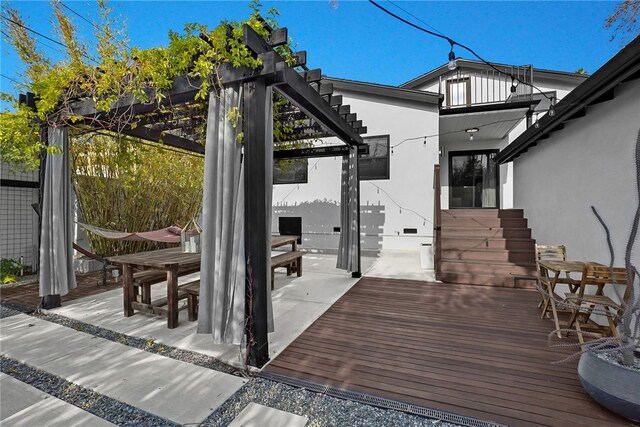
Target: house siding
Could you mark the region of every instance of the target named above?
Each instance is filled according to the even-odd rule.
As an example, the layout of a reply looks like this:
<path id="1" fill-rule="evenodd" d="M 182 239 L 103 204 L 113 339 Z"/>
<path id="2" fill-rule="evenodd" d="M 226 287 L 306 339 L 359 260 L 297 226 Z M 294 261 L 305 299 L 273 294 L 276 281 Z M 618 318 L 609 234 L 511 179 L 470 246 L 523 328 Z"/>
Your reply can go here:
<path id="1" fill-rule="evenodd" d="M 591 206 L 595 207 L 610 229 L 615 255 L 615 266 L 624 265 L 624 253 L 631 227 L 633 216 L 638 205 L 635 164 L 635 144 L 640 124 L 640 79 L 619 85 L 613 100 L 589 107 L 586 117 L 568 122 L 565 127 L 514 160 L 514 202 L 516 207 L 524 209 L 535 239 L 541 244 L 563 244 L 567 246 L 569 258 L 579 260 L 593 260 L 608 264 L 610 257 L 604 230 L 591 210 Z M 636 247 L 631 259 L 638 266 L 640 248 Z"/>
<path id="2" fill-rule="evenodd" d="M 404 142 L 395 148 L 390 157 L 390 180 L 361 181 L 361 218 L 362 230 L 365 235 L 362 247 L 364 251 L 378 251 L 382 249 L 419 250 L 421 243 L 432 243 L 433 197 L 433 169 L 438 160 L 438 137 L 432 137 L 424 144 L 423 138 Z M 341 158 L 309 159 L 308 184 L 274 185 L 273 196 L 274 210 L 272 232 L 277 233 L 279 216 L 302 216 L 303 248 L 316 249 L 329 252 L 337 249 L 339 233 L 332 230 L 340 225 L 339 204 L 340 200 Z M 344 105 L 350 105 L 369 130 L 365 136 L 389 135 L 391 147 L 406 139 L 438 134 L 438 105 L 407 101 L 357 92 L 342 91 Z M 406 228 L 417 228 L 417 234 L 404 234 Z M 335 137 L 322 141 L 327 144 L 339 144 Z"/>

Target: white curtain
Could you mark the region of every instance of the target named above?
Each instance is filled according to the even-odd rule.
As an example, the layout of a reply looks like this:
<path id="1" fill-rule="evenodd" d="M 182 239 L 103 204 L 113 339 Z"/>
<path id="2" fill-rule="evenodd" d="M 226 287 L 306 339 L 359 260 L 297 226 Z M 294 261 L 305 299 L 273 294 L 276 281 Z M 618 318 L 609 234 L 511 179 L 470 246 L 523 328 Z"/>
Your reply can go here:
<path id="1" fill-rule="evenodd" d="M 228 109 L 239 106 L 240 96 L 238 86 L 223 89 L 218 96 L 212 92 L 210 96 L 207 121 L 202 216 L 202 254 L 198 328 L 197 333 L 211 333 L 215 343 L 241 343 L 244 335 L 245 311 L 245 270 L 244 223 L 244 173 L 242 159 L 242 145 L 236 141 L 236 131 L 227 118 Z"/>
<path id="2" fill-rule="evenodd" d="M 358 212 L 359 208 L 357 195 L 358 177 L 358 168 L 357 147 L 350 147 L 349 155 L 344 157 L 342 165 L 341 196 L 341 231 L 338 251 L 337 268 L 353 272 L 358 271 L 358 241 L 360 237 L 358 222 Z"/>
<path id="3" fill-rule="evenodd" d="M 72 289 L 76 288 L 76 282 L 73 264 L 73 210 L 71 192 L 71 175 L 68 131 L 67 126 L 54 128 L 48 127 L 48 142 L 51 147 L 58 146 L 63 153 L 48 155 L 45 169 L 41 216 L 42 220 L 40 253 L 39 296 L 58 295 L 65 295 Z"/>
<path id="4" fill-rule="evenodd" d="M 202 254 L 198 324 L 197 333 L 211 333 L 215 343 L 227 343 L 240 344 L 243 340 L 245 329 L 245 302 L 246 266 L 244 236 L 245 206 L 244 181 L 244 164 L 242 160 L 242 145 L 236 141 L 237 129 L 233 128 L 227 117 L 228 111 L 234 107 L 241 107 L 242 96 L 238 86 L 223 89 L 218 96 L 214 92 L 210 95 L 207 121 L 202 216 Z M 266 182 L 272 183 L 272 160 L 273 134 L 271 103 L 271 89 L 269 89 L 267 99 L 267 149 Z M 265 284 L 267 291 L 268 330 L 273 332 L 273 324 L 270 283 L 267 279 Z M 271 184 L 269 184 L 266 196 L 267 206 L 271 206 Z M 270 262 L 270 231 L 265 252 Z M 268 261 L 265 277 L 270 277 L 270 265 Z M 267 209 L 267 224 L 270 224 L 271 211 Z"/>
<path id="5" fill-rule="evenodd" d="M 483 176 L 482 203 L 482 207 L 496 207 L 496 166 L 492 155 L 482 155 Z"/>

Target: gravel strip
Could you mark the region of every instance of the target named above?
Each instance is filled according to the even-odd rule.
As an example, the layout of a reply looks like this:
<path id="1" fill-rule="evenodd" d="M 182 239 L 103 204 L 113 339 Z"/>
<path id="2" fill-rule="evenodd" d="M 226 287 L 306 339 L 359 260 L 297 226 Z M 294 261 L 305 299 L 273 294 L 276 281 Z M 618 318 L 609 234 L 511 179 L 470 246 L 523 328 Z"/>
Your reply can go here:
<path id="1" fill-rule="evenodd" d="M 173 422 L 149 413 L 140 409 L 98 393 L 56 376 L 0 355 L 0 371 L 55 397 L 119 426 L 133 427 L 180 426 Z"/>
<path id="2" fill-rule="evenodd" d="M 27 312 L 27 310 L 21 307 L 11 304 L 4 303 L 0 304 L 0 319 L 16 315 L 18 314 L 22 314 Z"/>
<path id="3" fill-rule="evenodd" d="M 309 420 L 306 427 L 335 426 L 365 427 L 376 426 L 401 426 L 405 427 L 420 426 L 461 427 L 456 425 L 405 413 L 393 410 L 384 409 L 347 400 L 340 399 L 260 378 L 256 378 L 246 384 L 203 422 L 203 426 L 222 427 L 227 425 L 251 402 L 303 416 L 307 416 Z"/>
<path id="4" fill-rule="evenodd" d="M 36 313 L 34 316 L 60 325 L 128 346 L 170 358 L 217 371 L 240 376 L 245 376 L 243 371 L 222 362 L 210 356 L 195 352 L 157 343 L 152 339 L 145 339 L 131 336 L 55 314 L 49 313 Z"/>

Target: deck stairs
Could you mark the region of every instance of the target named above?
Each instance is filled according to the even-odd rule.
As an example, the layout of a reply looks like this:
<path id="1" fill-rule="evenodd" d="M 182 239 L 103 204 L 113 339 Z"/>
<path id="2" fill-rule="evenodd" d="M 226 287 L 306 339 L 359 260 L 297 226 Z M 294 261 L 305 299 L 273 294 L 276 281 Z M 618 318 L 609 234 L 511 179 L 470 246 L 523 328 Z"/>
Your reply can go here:
<path id="1" fill-rule="evenodd" d="M 533 288 L 536 275 L 534 241 L 531 237 L 531 232 L 521 209 L 451 209 L 441 211 L 441 261 L 439 278 L 442 282 L 520 288 Z"/>

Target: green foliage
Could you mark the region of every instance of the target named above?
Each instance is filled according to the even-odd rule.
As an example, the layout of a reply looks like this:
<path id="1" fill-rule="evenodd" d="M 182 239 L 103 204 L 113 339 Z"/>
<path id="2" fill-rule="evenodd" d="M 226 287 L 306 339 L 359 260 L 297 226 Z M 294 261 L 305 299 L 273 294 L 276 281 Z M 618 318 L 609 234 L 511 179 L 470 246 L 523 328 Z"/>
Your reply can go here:
<path id="1" fill-rule="evenodd" d="M 40 143 L 38 135 L 38 127 L 34 120 L 35 113 L 25 106 L 18 106 L 16 102 L 16 110 L 13 112 L 0 112 L 0 155 L 4 162 L 20 167 L 26 170 L 37 168 L 39 163 L 39 155 L 42 149 L 47 148 Z"/>
<path id="2" fill-rule="evenodd" d="M 162 228 L 177 224 L 182 225 L 200 213 L 204 168 L 203 157 L 165 150 L 161 144 L 143 144 L 135 140 L 108 136 L 96 133 L 74 138 L 72 147 L 73 179 L 79 206 L 86 223 L 110 229 L 137 232 Z M 158 246 L 153 242 L 129 242 L 104 239 L 89 233 L 89 237 L 93 251 L 104 256 L 150 250 Z"/>
<path id="3" fill-rule="evenodd" d="M 95 25 L 94 46 L 87 46 L 79 40 L 75 26 L 58 2 L 52 2 L 54 27 L 59 37 L 67 47 L 65 59 L 54 64 L 39 50 L 36 42 L 22 25 L 27 25 L 16 10 L 7 4 L 3 4 L 3 10 L 16 24 L 7 21 L 9 39 L 26 68 L 24 89 L 35 93 L 37 113 L 28 111 L 14 103 L 12 110 L 2 112 L 2 131 L 0 135 L 0 150 L 5 161 L 32 168 L 38 165 L 38 154 L 42 148 L 37 134 L 40 123 L 76 125 L 78 120 L 71 108 L 72 103 L 80 99 L 94 100 L 98 110 L 107 111 L 118 100 L 131 95 L 142 103 L 156 103 L 160 111 L 167 111 L 163 102 L 176 77 L 186 75 L 193 84 L 199 85 L 196 100 L 206 101 L 210 92 L 220 90 L 221 84 L 218 75 L 218 67 L 225 62 L 240 67 L 258 68 L 262 62 L 253 56 L 243 42 L 243 26 L 247 24 L 263 37 L 269 37 L 265 23 L 276 29 L 278 11 L 270 9 L 265 20 L 261 16 L 261 4 L 254 0 L 250 5 L 251 14 L 247 20 L 240 22 L 223 22 L 211 31 L 205 25 L 186 24 L 183 32 L 168 32 L 168 46 L 149 49 L 141 49 L 129 46 L 124 25 L 113 18 L 113 12 L 105 0 L 99 0 L 100 22 Z M 119 117 L 112 123 L 102 114 L 99 124 L 105 128 L 120 128 L 128 124 L 135 128 L 137 117 Z M 282 46 L 277 49 L 290 64 L 292 59 L 290 46 Z M 205 35 L 209 43 L 200 38 L 200 34 Z"/>
<path id="4" fill-rule="evenodd" d="M 26 267 L 15 260 L 9 259 L 4 258 L 0 260 L 0 283 L 4 284 L 15 283 L 17 280 L 16 276 Z"/>
<path id="5" fill-rule="evenodd" d="M 624 0 L 615 6 L 612 14 L 607 17 L 603 26 L 608 29 L 614 29 L 610 40 L 613 41 L 616 37 L 620 37 L 621 42 L 624 43 L 627 39 L 631 40 L 640 35 L 640 24 L 639 20 L 640 16 L 640 0 Z"/>

